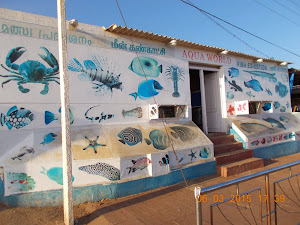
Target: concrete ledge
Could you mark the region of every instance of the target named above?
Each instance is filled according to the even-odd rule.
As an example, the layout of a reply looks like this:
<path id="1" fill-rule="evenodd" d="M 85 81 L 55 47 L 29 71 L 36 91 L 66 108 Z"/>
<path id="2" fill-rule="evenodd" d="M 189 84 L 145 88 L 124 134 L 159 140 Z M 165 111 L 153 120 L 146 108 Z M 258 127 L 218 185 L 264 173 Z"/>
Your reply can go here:
<path id="1" fill-rule="evenodd" d="M 179 169 L 166 175 L 155 177 L 149 177 L 145 178 L 122 183 L 113 183 L 109 185 L 102 185 L 102 184 L 83 187 L 73 187 L 73 194 L 74 206 L 88 201 L 99 201 L 106 198 L 113 198 L 135 194 L 166 186 L 172 185 L 178 183 L 183 182 L 183 178 Z M 63 206 L 63 193 L 62 189 L 43 192 L 37 192 L 7 196 L 4 196 L 4 185 L 2 180 L 0 178 L 0 202 L 9 206 L 37 207 L 52 206 Z M 183 169 L 183 172 L 187 180 L 216 173 L 216 161 L 212 161 L 206 163 L 200 164 Z"/>

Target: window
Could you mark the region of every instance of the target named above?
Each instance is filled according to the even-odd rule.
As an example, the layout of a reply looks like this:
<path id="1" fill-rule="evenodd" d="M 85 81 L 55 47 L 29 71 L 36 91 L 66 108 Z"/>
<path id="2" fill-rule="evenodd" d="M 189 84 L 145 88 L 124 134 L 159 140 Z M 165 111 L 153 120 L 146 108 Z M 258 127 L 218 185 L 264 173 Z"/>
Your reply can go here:
<path id="1" fill-rule="evenodd" d="M 187 106 L 185 105 L 160 105 L 159 108 L 159 118 L 186 118 L 188 117 L 187 110 Z"/>

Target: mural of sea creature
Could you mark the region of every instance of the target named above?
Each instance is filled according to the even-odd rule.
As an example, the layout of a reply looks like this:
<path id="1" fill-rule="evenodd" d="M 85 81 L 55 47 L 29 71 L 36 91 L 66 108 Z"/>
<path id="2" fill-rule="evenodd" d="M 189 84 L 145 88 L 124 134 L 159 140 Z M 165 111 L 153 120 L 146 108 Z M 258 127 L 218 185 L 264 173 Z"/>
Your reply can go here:
<path id="1" fill-rule="evenodd" d="M 121 74 L 116 74 L 115 71 L 116 70 L 114 66 L 109 64 L 105 61 L 95 56 L 91 56 L 92 60 L 85 60 L 83 61 L 84 65 L 84 68 L 81 64 L 76 58 L 74 58 L 69 62 L 68 69 L 75 72 L 80 72 L 80 79 L 83 80 L 85 79 L 92 82 L 95 86 L 92 88 L 96 90 L 96 92 L 101 92 L 102 94 L 106 94 L 109 90 L 112 93 L 113 88 L 122 90 L 123 86 L 121 81 L 120 83 L 120 78 Z"/>
<path id="2" fill-rule="evenodd" d="M 268 137 L 267 140 L 268 143 L 272 142 L 272 137 Z"/>
<path id="3" fill-rule="evenodd" d="M 234 94 L 230 91 L 226 93 L 228 94 L 226 95 L 228 100 L 229 98 L 230 100 L 234 98 Z"/>
<path id="4" fill-rule="evenodd" d="M 280 97 L 284 97 L 288 94 L 288 90 L 287 86 L 283 84 L 280 82 L 279 81 L 277 85 L 276 83 L 275 90 L 275 92 L 279 94 Z"/>
<path id="5" fill-rule="evenodd" d="M 290 108 L 290 103 L 288 101 L 286 104 L 287 109 L 288 108 Z"/>
<path id="6" fill-rule="evenodd" d="M 236 91 L 244 92 L 243 91 L 243 89 L 238 85 L 237 85 L 235 80 L 232 80 L 232 82 L 229 81 L 225 75 L 225 82 L 228 82 L 231 87 L 230 88 Z"/>
<path id="7" fill-rule="evenodd" d="M 130 94 L 132 96 L 136 99 L 138 97 L 142 100 L 148 99 L 159 94 L 162 89 L 163 91 L 163 88 L 158 81 L 151 79 L 149 81 L 145 80 L 140 83 L 138 87 L 138 91 Z"/>
<path id="8" fill-rule="evenodd" d="M 275 77 L 275 73 L 270 73 L 263 71 L 249 71 L 245 70 L 243 71 L 251 74 L 255 76 L 258 76 L 262 78 L 267 78 L 270 80 L 268 81 L 273 81 L 275 83 L 277 82 L 277 78 Z"/>
<path id="9" fill-rule="evenodd" d="M 265 111 L 267 111 L 271 109 L 272 108 L 272 104 L 270 103 L 265 103 L 263 107 L 261 108 Z"/>
<path id="10" fill-rule="evenodd" d="M 271 93 L 270 89 L 266 89 L 266 91 L 268 94 L 268 95 L 272 96 L 272 91 Z"/>
<path id="11" fill-rule="evenodd" d="M 257 140 L 250 143 L 252 144 L 250 145 L 255 146 L 259 144 L 259 141 Z"/>
<path id="12" fill-rule="evenodd" d="M 145 140 L 148 145 L 152 143 L 153 143 L 153 145 L 156 149 L 163 150 L 169 147 L 170 145 L 170 141 L 168 137 L 165 132 L 164 132 L 160 130 L 152 130 L 149 135 L 150 140 L 146 139 Z"/>
<path id="13" fill-rule="evenodd" d="M 191 154 L 189 154 L 187 155 L 191 157 L 191 161 L 194 159 L 192 158 L 197 158 L 196 155 L 197 151 L 193 152 L 191 149 Z"/>
<path id="14" fill-rule="evenodd" d="M 229 105 L 229 110 L 228 108 L 227 113 L 230 113 L 230 115 L 234 115 L 235 109 L 232 105 Z"/>
<path id="15" fill-rule="evenodd" d="M 45 145 L 43 144 L 48 144 L 55 140 L 55 138 L 57 135 L 53 133 L 49 133 L 44 136 L 44 141 L 39 144 Z"/>
<path id="16" fill-rule="evenodd" d="M 286 133 L 283 137 L 284 140 L 287 140 L 288 139 L 288 135 Z"/>
<path id="17" fill-rule="evenodd" d="M 132 71 L 138 75 L 143 76 L 158 77 L 160 72 L 161 74 L 162 72 L 162 65 L 159 65 L 158 67 L 158 63 L 155 59 L 147 57 L 139 56 L 141 57 L 135 57 L 132 61 L 128 68 Z"/>
<path id="18" fill-rule="evenodd" d="M 247 88 L 251 88 L 255 91 L 257 92 L 262 91 L 263 91 L 263 87 L 262 89 L 260 82 L 258 80 L 251 78 L 253 79 L 247 82 L 244 82 L 244 84 Z"/>
<path id="19" fill-rule="evenodd" d="M 164 157 L 162 157 L 161 161 L 159 161 L 160 166 L 164 166 L 169 164 L 169 157 L 167 153 Z"/>
<path id="20" fill-rule="evenodd" d="M 280 111 L 281 112 L 286 112 L 286 107 L 285 106 L 281 106 Z"/>
<path id="21" fill-rule="evenodd" d="M 295 135 L 294 133 L 290 133 L 289 136 L 290 139 L 292 139 L 296 136 Z"/>
<path id="22" fill-rule="evenodd" d="M 282 123 L 277 120 L 273 118 L 268 118 L 266 119 L 262 119 L 264 120 L 269 123 L 270 123 L 272 127 L 276 126 L 276 127 L 284 129 L 286 129 Z"/>
<path id="23" fill-rule="evenodd" d="M 132 160 L 133 165 L 131 167 L 127 167 L 128 170 L 129 168 L 129 170 L 128 174 L 133 173 L 137 170 L 142 170 L 146 168 L 152 163 L 151 160 L 146 157 L 142 157 L 137 160 Z"/>
<path id="24" fill-rule="evenodd" d="M 26 126 L 31 123 L 34 119 L 34 114 L 30 113 L 32 112 L 22 107 L 19 109 L 16 107 L 18 106 L 14 106 L 10 108 L 7 113 L 6 116 L 2 113 L 1 114 L 1 126 L 4 126 L 5 123 L 9 130 L 11 130 L 14 126 L 14 128 L 19 129 Z"/>
<path id="25" fill-rule="evenodd" d="M 180 97 L 180 93 L 178 91 L 178 81 L 181 80 L 183 81 L 184 79 L 184 71 L 180 68 L 176 66 L 171 66 L 167 68 L 165 74 L 166 72 L 167 77 L 173 81 L 174 87 L 174 91 L 172 95 L 174 97 Z"/>
<path id="26" fill-rule="evenodd" d="M 59 108 L 58 113 L 59 111 L 59 115 L 53 113 L 49 111 L 45 111 L 45 124 L 47 125 L 55 120 L 57 120 L 60 124 L 61 122 L 61 115 L 60 117 L 61 112 L 61 108 Z M 71 126 L 74 122 L 74 116 L 71 109 L 69 107 L 69 112 L 70 124 Z"/>
<path id="27" fill-rule="evenodd" d="M 106 163 L 100 162 L 97 163 L 92 165 L 88 165 L 79 167 L 79 170 L 86 172 L 89 174 L 102 176 L 111 181 L 120 180 L 120 170 L 117 168 L 113 166 Z"/>
<path id="28" fill-rule="evenodd" d="M 142 144 L 142 137 L 143 139 L 142 133 L 140 129 L 132 128 L 133 127 L 128 127 L 124 129 L 119 132 L 118 137 L 122 139 L 118 141 L 122 142 L 120 143 L 126 144 L 130 146 L 132 146 L 138 144 L 140 141 Z"/>
<path id="29" fill-rule="evenodd" d="M 21 148 L 19 152 L 21 152 L 16 156 L 11 158 L 12 160 L 19 159 L 17 160 L 22 160 L 22 158 L 26 155 L 30 154 L 34 154 L 34 152 L 35 152 L 33 148 L 25 146 Z"/>
<path id="30" fill-rule="evenodd" d="M 19 65 L 13 62 L 18 60 L 27 50 L 23 47 L 16 47 L 11 50 L 8 54 L 6 58 L 6 68 L 2 63 L 1 66 L 6 70 L 14 74 L 15 75 L 0 75 L 0 77 L 7 77 L 11 78 L 3 82 L 2 81 L 2 86 L 7 83 L 11 81 L 17 81 L 18 89 L 23 93 L 27 93 L 31 90 L 23 87 L 22 84 L 31 83 L 40 83 L 45 85 L 43 90 L 39 93 L 43 95 L 48 94 L 49 86 L 49 82 L 51 81 L 55 82 L 59 85 L 59 77 L 55 76 L 59 73 L 59 67 L 58 63 L 56 59 L 50 51 L 44 47 L 39 47 L 45 51 L 46 55 L 38 54 L 46 62 L 47 62 L 50 68 L 46 68 L 46 66 L 41 63 L 37 61 L 32 60 L 28 60 Z"/>
<path id="31" fill-rule="evenodd" d="M 183 161 L 184 159 L 182 156 L 181 159 L 180 158 L 179 163 Z"/>
<path id="32" fill-rule="evenodd" d="M 252 94 L 251 91 L 245 93 L 250 97 L 254 97 L 253 98 L 256 96 Z"/>
<path id="33" fill-rule="evenodd" d="M 239 69 L 238 69 L 234 67 L 230 67 L 232 68 L 229 68 L 228 72 L 230 77 L 232 78 L 240 76 L 239 75 Z"/>
<path id="34" fill-rule="evenodd" d="M 202 151 L 201 149 L 199 155 L 201 158 L 208 158 L 208 157 L 210 154 L 210 149 L 207 147 L 203 147 Z"/>
<path id="35" fill-rule="evenodd" d="M 253 132 L 257 133 L 262 132 L 268 130 L 273 130 L 275 129 L 266 126 L 262 124 L 256 123 L 241 123 L 240 125 L 241 129 L 242 129 L 247 132 L 249 133 L 253 133 Z"/>
<path id="36" fill-rule="evenodd" d="M 100 116 L 94 116 L 92 117 L 88 116 L 89 111 L 94 108 L 97 107 L 99 107 L 99 104 L 98 106 L 94 106 L 89 108 L 85 113 L 85 117 L 87 120 L 91 120 L 93 124 L 94 121 L 98 121 L 99 124 L 101 121 L 110 119 L 114 117 L 114 115 L 112 114 L 103 114 L 105 113 L 101 112 Z"/>
<path id="37" fill-rule="evenodd" d="M 131 117 L 142 118 L 143 113 L 142 113 L 143 111 L 141 107 L 138 107 L 131 110 L 127 110 L 129 111 L 122 110 L 122 114 L 124 118 L 127 117 Z"/>
<path id="38" fill-rule="evenodd" d="M 15 193 L 16 191 L 21 192 L 34 190 L 35 186 L 35 182 L 33 178 L 24 173 L 20 173 L 8 172 L 7 175 L 7 179 L 8 189 L 13 189 Z"/>
<path id="39" fill-rule="evenodd" d="M 286 74 L 281 74 L 281 78 L 283 82 L 287 82 L 289 80 L 289 76 Z"/>
<path id="40" fill-rule="evenodd" d="M 290 119 L 285 116 L 281 116 L 279 117 L 280 121 L 287 123 L 291 122 L 290 121 Z"/>
<path id="41" fill-rule="evenodd" d="M 106 146 L 105 144 L 98 144 L 98 140 L 99 136 L 97 136 L 95 140 L 91 140 L 87 137 L 85 135 L 85 138 L 89 141 L 89 145 L 86 147 L 82 149 L 85 150 L 89 148 L 92 148 L 93 149 L 95 154 L 97 154 L 97 147 Z"/>
<path id="42" fill-rule="evenodd" d="M 277 109 L 280 107 L 280 103 L 277 101 L 276 100 L 273 104 L 274 108 Z"/>
<path id="43" fill-rule="evenodd" d="M 169 128 L 175 132 L 171 132 L 171 135 L 175 138 L 177 139 L 178 137 L 182 140 L 180 141 L 186 142 L 194 140 L 196 137 L 197 139 L 197 133 L 188 127 L 182 126 L 173 126 Z"/>
<path id="44" fill-rule="evenodd" d="M 63 168 L 59 167 L 53 167 L 48 170 L 46 170 L 43 166 L 42 169 L 41 173 L 46 175 L 50 179 L 61 185 L 63 185 Z M 72 182 L 74 181 L 74 177 L 72 175 Z"/>
<path id="45" fill-rule="evenodd" d="M 264 137 L 261 141 L 262 144 L 265 144 L 266 140 Z"/>

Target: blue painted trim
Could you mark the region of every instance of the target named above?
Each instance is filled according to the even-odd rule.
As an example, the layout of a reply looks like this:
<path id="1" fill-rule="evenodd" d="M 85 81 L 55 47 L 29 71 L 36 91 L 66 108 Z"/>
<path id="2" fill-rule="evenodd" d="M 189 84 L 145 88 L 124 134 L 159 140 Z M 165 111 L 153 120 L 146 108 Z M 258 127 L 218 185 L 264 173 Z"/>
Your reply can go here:
<path id="1" fill-rule="evenodd" d="M 112 183 L 109 185 L 102 185 L 102 184 L 83 187 L 73 187 L 73 200 L 75 205 L 89 201 L 99 201 L 106 198 L 113 198 L 135 194 L 166 186 L 173 185 L 184 181 L 179 169 L 166 175 L 155 177 L 151 177 L 120 183 Z M 8 196 L 4 196 L 4 184 L 0 178 L 0 202 L 10 206 L 24 206 L 33 207 L 56 206 L 63 206 L 63 190 L 54 190 L 42 192 L 35 192 Z M 216 173 L 216 161 L 212 161 L 206 163 L 200 164 L 183 169 L 186 180 Z"/>
<path id="2" fill-rule="evenodd" d="M 292 142 L 287 142 L 275 144 L 270 146 L 262 147 L 254 149 L 253 148 L 254 153 L 254 157 L 266 159 L 270 159 L 284 156 L 293 154 L 298 153 L 300 152 L 300 141 L 290 141 Z"/>

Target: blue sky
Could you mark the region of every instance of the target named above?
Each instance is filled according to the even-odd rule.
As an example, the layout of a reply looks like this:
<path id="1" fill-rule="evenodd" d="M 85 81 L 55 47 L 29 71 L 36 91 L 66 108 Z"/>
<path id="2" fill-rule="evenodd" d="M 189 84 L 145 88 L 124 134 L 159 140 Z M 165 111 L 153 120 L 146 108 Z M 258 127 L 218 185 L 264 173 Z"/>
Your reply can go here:
<path id="1" fill-rule="evenodd" d="M 118 0 L 128 27 L 134 28 L 198 43 L 223 48 L 257 56 L 266 57 L 260 53 L 244 44 L 225 31 L 219 26 L 210 20 L 200 12 L 178 0 Z M 193 0 L 192 2 L 200 8 L 210 13 L 263 38 L 273 43 L 300 55 L 300 3 L 298 0 L 228 0 L 224 1 L 220 0 Z M 79 22 L 107 27 L 113 24 L 125 26 L 115 1 L 91 0 L 66 0 L 67 19 L 76 18 Z M 255 38 L 223 23 L 218 21 L 223 26 L 238 37 L 263 53 L 268 56 L 280 60 L 294 62 L 290 66 L 300 70 L 300 57 L 294 55 Z M 26 0 L 20 0 L 8 1 L 0 0 L 0 7 L 37 14 L 53 17 L 57 17 L 56 1 Z M 257 3 L 258 1 L 272 9 L 275 13 Z M 277 14 L 278 13 L 288 18 L 288 20 Z M 284 3 L 284 7 L 276 2 Z"/>

